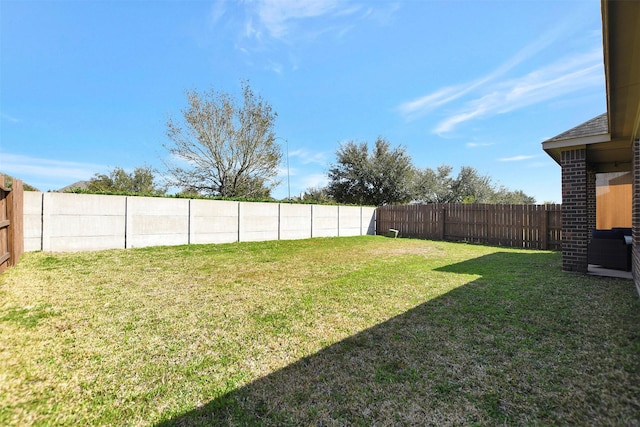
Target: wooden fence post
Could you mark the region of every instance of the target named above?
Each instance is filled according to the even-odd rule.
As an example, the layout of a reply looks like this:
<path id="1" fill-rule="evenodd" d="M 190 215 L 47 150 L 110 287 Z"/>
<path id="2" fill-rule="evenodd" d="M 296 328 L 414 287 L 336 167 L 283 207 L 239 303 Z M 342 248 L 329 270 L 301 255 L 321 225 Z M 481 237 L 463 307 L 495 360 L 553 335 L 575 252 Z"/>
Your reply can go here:
<path id="1" fill-rule="evenodd" d="M 24 251 L 24 215 L 23 202 L 24 198 L 23 191 L 23 185 L 22 180 L 12 179 L 12 189 L 8 196 L 7 205 L 10 223 L 9 232 L 9 251 L 11 255 L 9 263 L 9 266 L 15 266 L 18 262 Z"/>
<path id="2" fill-rule="evenodd" d="M 9 252 L 12 256 L 9 259 L 9 266 L 13 266 L 17 264 L 24 251 L 24 189 L 22 183 L 19 179 L 13 179 L 11 187 L 11 191 L 8 195 L 7 202 L 7 207 L 10 224 L 9 227 Z"/>
<path id="3" fill-rule="evenodd" d="M 12 180 L 12 189 L 5 188 L 5 176 L 0 174 L 0 272 L 4 271 L 7 267 L 16 265 L 24 250 L 24 232 L 23 209 L 23 186 L 22 181 L 16 179 Z"/>
<path id="4" fill-rule="evenodd" d="M 548 249 L 548 210 L 547 206 L 544 206 L 544 210 L 542 212 L 542 221 L 540 234 L 541 242 L 541 249 L 546 250 Z"/>
<path id="5" fill-rule="evenodd" d="M 446 221 L 447 211 L 446 207 L 443 206 L 441 210 L 441 214 L 440 235 L 440 239 L 438 240 L 444 241 L 445 239 L 445 235 Z"/>
<path id="6" fill-rule="evenodd" d="M 9 232 L 10 220 L 8 214 L 9 209 L 8 206 L 8 194 L 10 190 L 5 187 L 5 179 L 4 175 L 0 174 L 0 273 L 8 267 L 10 259 L 9 244 Z"/>

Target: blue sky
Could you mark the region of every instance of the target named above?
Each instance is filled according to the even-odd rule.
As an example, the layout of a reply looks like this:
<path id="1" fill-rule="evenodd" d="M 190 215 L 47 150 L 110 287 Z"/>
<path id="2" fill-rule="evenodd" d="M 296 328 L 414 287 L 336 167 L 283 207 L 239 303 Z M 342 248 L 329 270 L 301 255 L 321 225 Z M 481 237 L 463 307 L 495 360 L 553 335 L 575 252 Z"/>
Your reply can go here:
<path id="1" fill-rule="evenodd" d="M 280 142 L 288 141 L 290 195 L 326 184 L 326 173 L 340 144 L 352 140 L 372 144 L 379 135 L 395 146 L 405 146 L 416 166 L 435 168 L 439 165 L 471 166 L 508 188 L 522 190 L 540 202 L 561 202 L 560 167 L 541 150 L 541 142 L 606 111 L 599 1 L 335 1 L 331 0 L 159 1 L 1 1 L 0 6 L 0 170 L 48 192 L 121 166 L 129 171 L 138 166 L 161 167 L 168 154 L 164 148 L 167 118 L 177 117 L 186 105 L 185 90 L 218 90 L 240 96 L 240 80 L 249 80 L 252 88 L 273 106 L 278 115 L 275 130 Z M 280 171 L 281 185 L 271 194 L 278 199 L 288 195 L 286 155 Z"/>

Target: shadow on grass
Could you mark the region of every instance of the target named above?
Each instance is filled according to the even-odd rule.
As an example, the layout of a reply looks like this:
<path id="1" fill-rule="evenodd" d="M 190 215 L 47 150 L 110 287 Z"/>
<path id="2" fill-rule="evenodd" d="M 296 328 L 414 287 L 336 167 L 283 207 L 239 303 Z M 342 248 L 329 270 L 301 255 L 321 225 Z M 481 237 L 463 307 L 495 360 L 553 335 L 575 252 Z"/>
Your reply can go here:
<path id="1" fill-rule="evenodd" d="M 639 422 L 640 404 L 639 333 L 640 307 L 630 282 L 561 273 L 558 253 L 496 253 L 434 270 L 432 274 L 468 274 L 480 277 L 435 299 L 430 300 L 398 316 L 361 332 L 207 403 L 196 409 L 169 419 L 158 425 L 383 425 L 520 424 L 634 425 Z"/>

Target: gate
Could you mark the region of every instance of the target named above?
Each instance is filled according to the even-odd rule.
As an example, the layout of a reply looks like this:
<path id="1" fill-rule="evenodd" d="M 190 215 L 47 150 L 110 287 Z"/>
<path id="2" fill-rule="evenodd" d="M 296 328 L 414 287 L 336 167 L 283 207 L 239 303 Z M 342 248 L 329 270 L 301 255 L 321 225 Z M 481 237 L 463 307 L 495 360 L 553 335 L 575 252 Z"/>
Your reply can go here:
<path id="1" fill-rule="evenodd" d="M 6 179 L 4 175 L 0 175 L 0 273 L 4 271 L 8 267 L 16 265 L 24 250 L 23 194 L 23 184 L 21 180 L 13 179 L 11 189 L 6 184 Z"/>

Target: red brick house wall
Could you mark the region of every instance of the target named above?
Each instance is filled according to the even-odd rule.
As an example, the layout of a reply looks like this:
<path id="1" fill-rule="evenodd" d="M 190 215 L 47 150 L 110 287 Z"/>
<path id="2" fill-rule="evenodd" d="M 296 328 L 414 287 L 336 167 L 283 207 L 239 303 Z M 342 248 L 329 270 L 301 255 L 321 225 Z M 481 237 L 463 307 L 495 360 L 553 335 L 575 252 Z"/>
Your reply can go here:
<path id="1" fill-rule="evenodd" d="M 562 207 L 563 211 L 562 218 L 563 241 L 562 250 L 563 254 L 562 265 L 564 271 L 587 272 L 587 249 L 589 226 L 587 181 L 588 176 L 587 169 L 586 152 L 585 148 L 562 151 L 561 161 L 562 173 Z M 595 202 L 595 178 L 593 178 L 593 198 Z M 593 223 L 595 224 L 595 209 L 593 213 Z"/>

